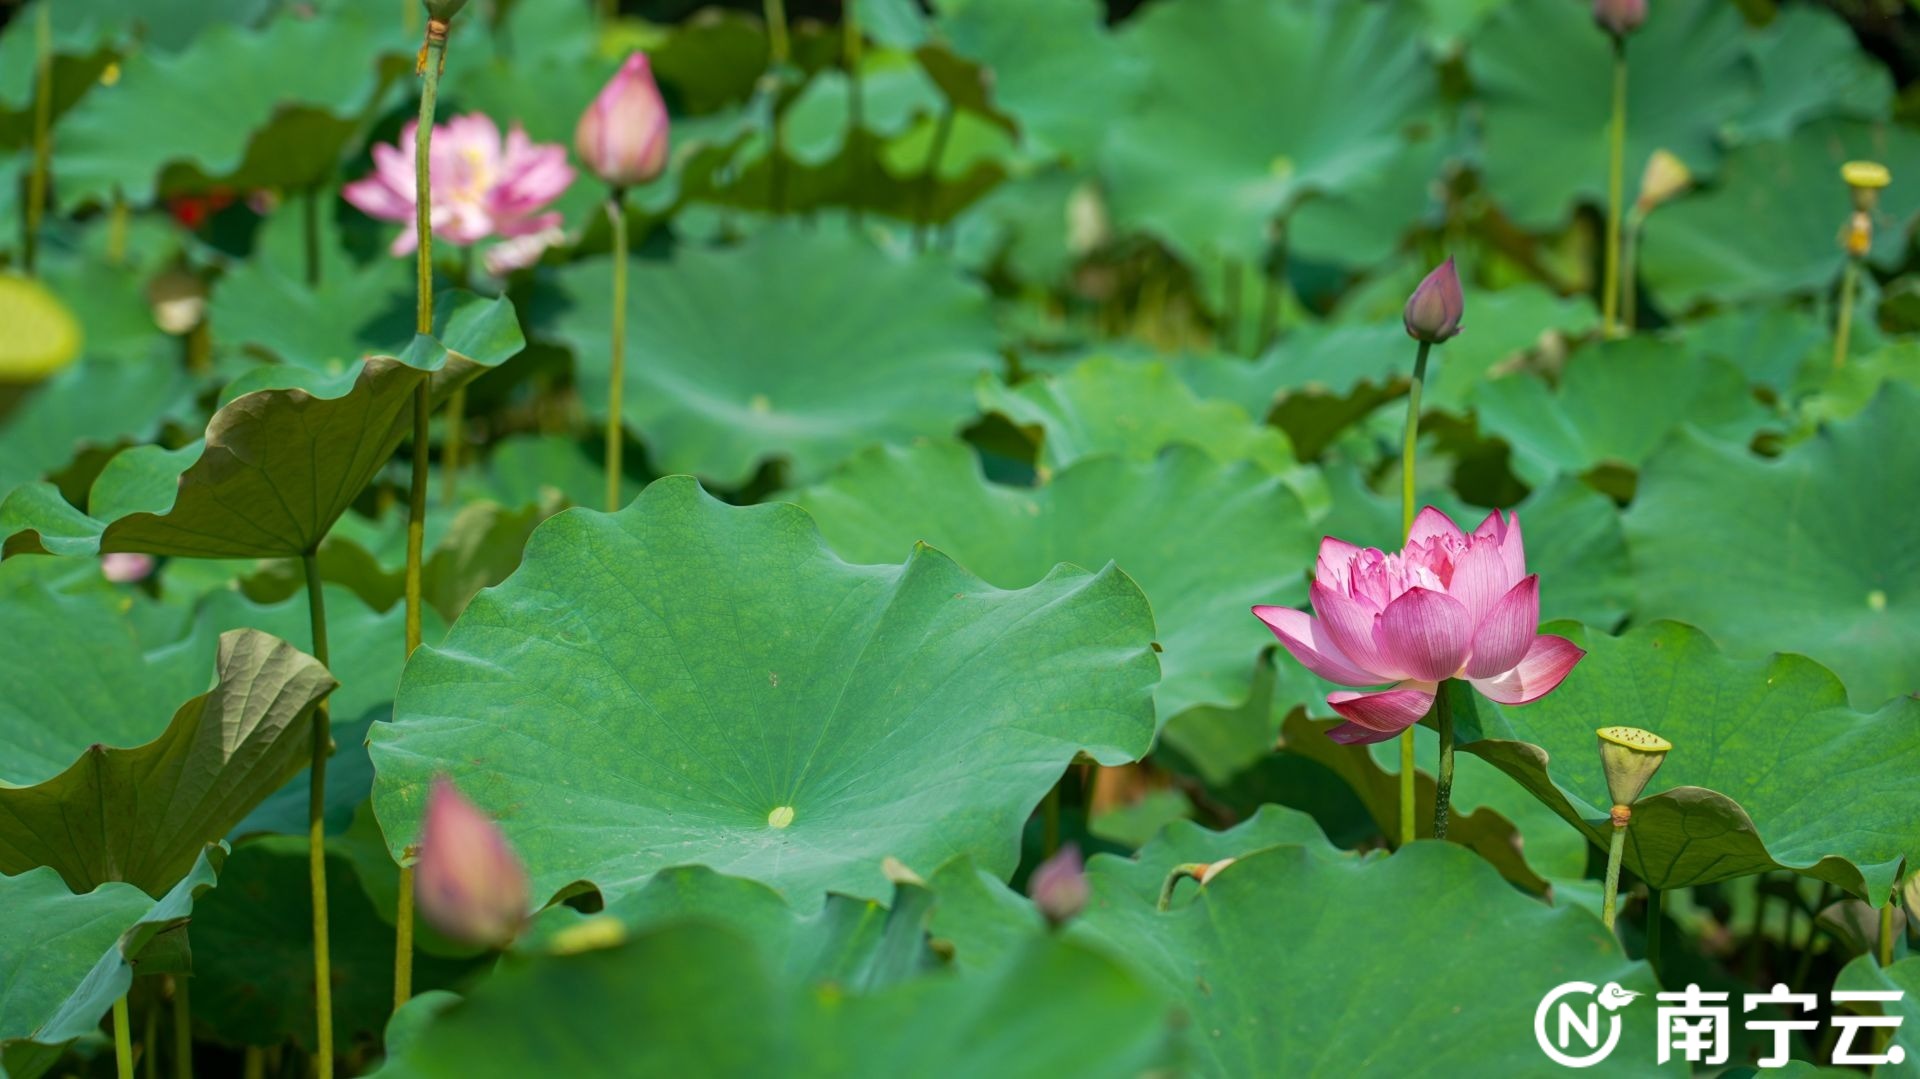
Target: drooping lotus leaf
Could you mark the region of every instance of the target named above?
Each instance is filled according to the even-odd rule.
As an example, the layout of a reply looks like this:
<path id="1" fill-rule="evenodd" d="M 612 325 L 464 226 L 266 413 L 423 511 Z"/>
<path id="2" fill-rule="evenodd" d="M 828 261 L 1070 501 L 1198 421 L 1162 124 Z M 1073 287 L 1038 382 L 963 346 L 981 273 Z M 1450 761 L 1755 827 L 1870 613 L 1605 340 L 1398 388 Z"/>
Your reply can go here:
<path id="1" fill-rule="evenodd" d="M 1855 704 L 1866 709 L 1920 687 L 1920 657 L 1911 646 L 1920 631 L 1920 548 L 1913 544 L 1915 505 L 1905 496 L 1920 480 L 1920 389 L 1892 381 L 1856 417 L 1832 424 L 1773 460 L 1762 460 L 1737 447 L 1683 431 L 1650 459 L 1641 474 L 1637 496 L 1624 519 L 1643 618 L 1677 618 L 1703 628 L 1732 653 L 1754 656 L 1782 649 L 1801 652 L 1838 673 Z"/>
<path id="2" fill-rule="evenodd" d="M 279 557 L 311 552 L 412 429 L 412 390 L 426 380 L 438 397 L 518 352 L 522 342 L 510 302 L 467 299 L 446 308 L 439 340 L 421 335 L 401 357 L 375 356 L 333 377 L 290 366 L 263 369 L 242 383 L 248 390 L 225 404 L 209 421 L 205 440 L 176 451 L 149 444 L 115 456 L 95 483 L 89 503 L 91 524 L 81 528 L 68 514 L 50 522 L 7 520 L 15 532 L 34 529 L 39 547 L 61 554 L 126 551 L 204 558 Z"/>
<path id="3" fill-rule="evenodd" d="M 257 31 L 230 22 L 214 26 L 177 54 L 150 49 L 127 57 L 113 86 L 97 87 L 61 121 L 59 150 L 60 192 L 63 200 L 105 200 L 117 187 L 131 203 L 148 203 L 164 185 L 163 174 L 177 166 L 202 179 L 246 187 L 302 188 L 323 180 L 336 166 L 342 149 L 380 100 L 414 46 L 391 5 L 371 0 L 331 0 L 311 14 L 284 13 Z"/>
<path id="4" fill-rule="evenodd" d="M 1606 205 L 1613 71 L 1610 37 L 1595 25 L 1589 6 L 1571 3 L 1512 3 L 1487 20 L 1467 56 L 1468 69 L 1484 112 L 1482 171 L 1493 199 L 1523 228 L 1546 229 L 1561 223 L 1577 202 Z M 1739 9 L 1713 0 L 1670 0 L 1650 6 L 1645 24 L 1629 38 L 1625 167 L 1629 185 L 1655 150 L 1664 149 L 1680 158 L 1698 178 L 1712 177 L 1719 159 L 1717 140 L 1722 128 L 1744 116 L 1756 97 L 1756 80 Z"/>
<path id="5" fill-rule="evenodd" d="M 1429 120 L 1437 79 L 1401 6 L 1357 5 L 1330 0 L 1202 0 L 1150 7 L 1121 31 L 1121 40 L 1147 74 L 1133 106 L 1113 120 L 1101 161 L 1118 221 L 1151 232 L 1190 259 L 1214 254 L 1252 261 L 1268 246 L 1270 222 L 1311 192 L 1338 192 L 1351 182 L 1374 177 L 1411 151 L 1408 130 Z"/>
<path id="6" fill-rule="evenodd" d="M 1620 724 L 1652 731 L 1675 746 L 1633 811 L 1623 864 L 1654 887 L 1679 888 L 1785 867 L 1878 902 L 1883 899 L 1902 858 L 1920 850 L 1920 808 L 1909 779 L 1920 758 L 1920 703 L 1905 697 L 1870 714 L 1852 710 L 1838 678 L 1807 658 L 1785 654 L 1762 660 L 1729 657 L 1698 630 L 1675 622 L 1651 622 L 1615 639 L 1563 622 L 1555 628 L 1589 652 L 1555 692 L 1522 708 L 1502 707 L 1464 693 L 1456 695 L 1460 724 L 1463 747 L 1507 771 L 1603 848 L 1610 841 L 1609 797 L 1594 730 Z"/>
<path id="7" fill-rule="evenodd" d="M 1846 258 L 1838 237 L 1851 212 L 1846 187 L 1838 176 L 1841 163 L 1853 158 L 1866 157 L 1885 163 L 1896 177 L 1920 175 L 1920 137 L 1898 126 L 1851 120 L 1828 120 L 1802 127 L 1786 140 L 1745 145 L 1729 154 L 1718 186 L 1663 207 L 1647 218 L 1639 262 L 1641 277 L 1665 310 L 1680 311 L 1704 301 L 1771 300 L 1784 294 L 1824 290 L 1837 281 Z M 1920 190 L 1896 183 L 1882 191 L 1875 219 L 1871 261 L 1890 268 L 1905 257 L 1908 227 L 1920 208 Z"/>
<path id="8" fill-rule="evenodd" d="M 994 330 L 984 293 L 936 257 L 897 257 L 837 229 L 767 228 L 728 251 L 683 248 L 667 263 L 635 262 L 630 272 L 624 413 L 659 469 L 697 473 L 727 486 L 743 483 L 766 458 L 786 458 L 797 481 L 815 478 L 868 443 L 953 432 L 972 414 L 972 384 L 980 372 L 994 367 Z M 562 270 L 557 277 L 572 306 L 557 317 L 552 330 L 574 347 L 580 391 L 590 410 L 605 416 L 611 267 L 597 260 Z"/>
<path id="9" fill-rule="evenodd" d="M 1053 1076 L 1130 1077 L 1166 1063 L 1166 1013 L 1161 998 L 1113 958 L 1074 942 L 1040 936 L 996 969 L 978 974 L 932 974 L 869 992 L 820 990 L 778 969 L 779 958 L 763 945 L 722 925 L 695 921 L 656 927 L 614 947 L 561 956 L 541 956 L 500 969 L 466 1000 L 439 1013 L 379 1074 L 384 1079 L 544 1073 L 595 1074 L 613 1063 L 634 1074 L 687 1074 L 881 1077 L 916 1074 L 1002 1079 Z M 553 1034 L 533 1041 L 523 1035 L 529 1023 Z"/>
<path id="10" fill-rule="evenodd" d="M 59 775 L 29 786 L 0 785 L 0 872 L 19 873 L 42 865 L 56 869 L 73 891 L 84 892 L 113 881 L 130 883 L 155 896 L 165 893 L 190 869 L 206 843 L 217 841 L 258 803 L 307 764 L 312 755 L 312 720 L 317 703 L 337 684 L 321 664 L 285 642 L 254 630 L 236 630 L 220 637 L 215 688 L 182 704 L 158 739 L 126 749 L 95 743 Z M 85 737 L 92 716 L 54 713 L 33 718 Z"/>
<path id="11" fill-rule="evenodd" d="M 158 937 L 185 924 L 201 894 L 212 888 L 226 853 L 225 844 L 214 844 L 199 853 L 189 872 L 158 901 L 131 884 L 107 883 L 84 894 L 72 894 L 53 868 L 41 868 L 10 876 L 0 874 L 0 908 L 9 915 L 0 921 L 0 954 L 8 957 L 6 992 L 0 994 L 0 1053 L 10 1069 L 22 1055 L 51 1064 L 51 1055 L 36 1051 L 35 1046 L 56 1047 L 95 1032 L 114 1001 L 127 992 L 141 968 L 142 952 Z"/>
<path id="12" fill-rule="evenodd" d="M 1088 864 L 1093 899 L 1067 937 L 1094 943 L 1126 958 L 1189 1016 L 1181 1041 L 1194 1075 L 1537 1073 L 1543 1059 L 1528 1032 L 1542 996 L 1565 981 L 1615 982 L 1646 997 L 1625 1007 L 1618 1048 L 1595 1072 L 1645 1076 L 1654 1061 L 1653 978 L 1644 963 L 1628 961 L 1610 932 L 1588 911 L 1551 908 L 1516 892 L 1482 859 L 1451 844 L 1419 842 L 1387 858 L 1329 857 L 1318 838 L 1308 844 L 1208 850 L 1214 857 L 1239 856 L 1202 889 L 1183 884 L 1170 911 L 1155 911 L 1159 880 L 1176 861 L 1201 860 L 1156 843 L 1134 860 L 1102 855 Z M 1686 1074 L 1679 1062 L 1662 1071 Z"/>
<path id="13" fill-rule="evenodd" d="M 831 554 L 804 512 L 789 505 L 725 508 L 684 476 L 657 481 L 620 514 L 566 511 L 540 526 L 516 574 L 474 600 L 440 647 L 424 646 L 409 660 L 391 724 L 373 728 L 374 805 L 395 855 L 417 841 L 424 795 L 435 772 L 457 770 L 464 792 L 496 818 L 523 855 L 541 899 L 584 879 L 612 902 L 664 867 L 695 863 L 769 883 L 803 911 L 815 908 L 824 889 L 874 899 L 890 894 L 879 865 L 885 855 L 928 866 L 965 851 L 1001 873 L 1013 869 L 1021 822 L 1079 750 L 1112 764 L 1144 754 L 1153 730 L 1150 690 L 1158 679 L 1147 600 L 1121 571 L 1060 568 L 1029 588 L 1005 593 L 982 583 L 933 550 L 916 547 L 904 566 L 850 566 Z"/>
<path id="14" fill-rule="evenodd" d="M 1836 116 L 1870 120 L 1886 119 L 1892 103 L 1893 87 L 1889 71 L 1859 45 L 1845 19 L 1835 12 L 1812 6 L 1792 6 L 1780 9 L 1767 27 L 1753 34 L 1750 47 L 1758 79 L 1758 95 L 1737 125 L 1739 138 L 1758 141 L 1784 138 L 1806 121 Z"/>
<path id="15" fill-rule="evenodd" d="M 1678 343 L 1646 335 L 1599 344 L 1574 356 L 1563 369 L 1558 386 L 1550 389 L 1539 377 L 1523 373 L 1481 383 L 1473 396 L 1482 429 L 1505 440 L 1511 448 L 1510 464 L 1518 478 L 1531 485 L 1541 485 L 1560 473 L 1578 474 L 1606 464 L 1637 469 L 1677 426 L 1686 423 L 1711 436 L 1742 446 L 1773 419 L 1749 391 L 1746 376 L 1730 362 L 1693 354 Z"/>
<path id="16" fill-rule="evenodd" d="M 1091 162 L 1107 132 L 1109 123 L 1123 112 L 1136 91 L 1142 73 L 1139 59 L 1120 46 L 1105 28 L 1106 11 L 1090 0 L 1030 5 L 1011 0 L 939 0 L 936 28 L 956 54 L 981 64 L 990 75 L 990 97 L 997 108 L 1012 116 L 1037 152 L 1065 155 L 1081 162 Z"/>
<path id="17" fill-rule="evenodd" d="M 1162 721 L 1198 704 L 1235 704 L 1245 699 L 1253 659 L 1273 642 L 1270 632 L 1246 612 L 1250 604 L 1302 601 L 1314 545 L 1305 512 L 1285 484 L 1248 462 L 1222 465 L 1189 446 L 1179 444 L 1154 460 L 1132 461 L 1110 455 L 1084 458 L 1036 489 L 990 484 L 970 448 L 955 442 L 926 442 L 909 448 L 881 447 L 858 456 L 826 482 L 794 493 L 791 498 L 812 513 L 833 550 L 856 563 L 888 563 L 922 543 L 931 544 L 998 587 L 1017 588 L 1042 580 L 1061 561 L 1089 567 L 1114 562 L 1137 582 L 1153 604 L 1162 676 L 1154 697 Z"/>
<path id="18" fill-rule="evenodd" d="M 191 930 L 194 958 L 192 1005 L 195 1024 L 217 1042 L 238 1046 L 272 1046 L 290 1042 L 311 1053 L 315 1044 L 310 869 L 306 836 L 267 836 L 237 846 L 222 872 L 222 889 L 214 892 L 195 910 Z M 382 921 L 349 860 L 334 850 L 330 841 L 326 859 L 330 954 L 335 1047 L 343 1053 L 378 1036 L 392 1010 L 395 939 L 391 926 Z M 473 961 L 438 958 L 423 947 L 414 958 L 414 984 L 419 991 L 455 986 L 481 967 Z"/>

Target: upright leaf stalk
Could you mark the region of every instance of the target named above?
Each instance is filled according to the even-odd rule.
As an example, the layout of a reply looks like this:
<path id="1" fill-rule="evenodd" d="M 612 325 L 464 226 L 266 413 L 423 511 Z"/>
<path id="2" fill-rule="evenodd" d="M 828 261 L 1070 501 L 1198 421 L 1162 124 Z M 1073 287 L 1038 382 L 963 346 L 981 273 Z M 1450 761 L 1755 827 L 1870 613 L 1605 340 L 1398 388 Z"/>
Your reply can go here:
<path id="1" fill-rule="evenodd" d="M 316 708 L 313 716 L 309 806 L 309 861 L 312 914 L 317 1038 L 315 1064 L 319 1079 L 330 1079 L 333 1074 L 333 1028 L 324 823 L 325 788 L 328 758 L 331 751 L 329 703 L 323 699 Z M 309 549 L 302 557 L 306 584 L 313 656 L 324 666 L 330 663 L 323 590 L 315 552 Z"/>
<path id="2" fill-rule="evenodd" d="M 1610 815 L 1612 830 L 1603 896 L 1602 918 L 1605 925 L 1612 930 L 1617 916 L 1617 894 L 1626 834 L 1631 822 L 1632 808 L 1672 747 L 1665 739 L 1642 729 L 1614 725 L 1596 731 L 1603 770 L 1613 804 Z M 1650 909 L 1650 917 L 1658 917 L 1658 912 Z"/>
<path id="3" fill-rule="evenodd" d="M 1620 326 L 1621 254 L 1628 69 L 1625 39 L 1645 21 L 1648 8 L 1648 0 L 1594 0 L 1592 12 L 1596 23 L 1610 35 L 1612 66 L 1612 88 L 1609 133 L 1608 196 L 1602 288 L 1603 334 L 1609 338 L 1618 334 Z"/>
<path id="4" fill-rule="evenodd" d="M 1841 238 L 1846 257 L 1840 288 L 1836 322 L 1834 332 L 1833 365 L 1836 369 L 1845 365 L 1848 354 L 1855 296 L 1862 263 L 1871 251 L 1873 240 L 1873 218 L 1880 191 L 1890 183 L 1890 173 L 1883 165 L 1868 161 L 1851 161 L 1842 166 L 1842 178 L 1848 185 L 1853 208 Z"/>

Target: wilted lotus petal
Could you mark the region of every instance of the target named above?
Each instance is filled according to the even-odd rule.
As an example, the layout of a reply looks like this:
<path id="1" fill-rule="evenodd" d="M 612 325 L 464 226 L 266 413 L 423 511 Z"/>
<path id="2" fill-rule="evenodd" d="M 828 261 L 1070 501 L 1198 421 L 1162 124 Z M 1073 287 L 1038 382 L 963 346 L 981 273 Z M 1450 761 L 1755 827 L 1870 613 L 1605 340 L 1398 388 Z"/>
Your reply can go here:
<path id="1" fill-rule="evenodd" d="M 1453 259 L 1449 258 L 1427 275 L 1409 298 L 1403 313 L 1403 320 L 1407 333 L 1416 340 L 1432 344 L 1444 342 L 1460 332 L 1464 303 L 1462 290 Z"/>
<path id="2" fill-rule="evenodd" d="M 1068 843 L 1034 870 L 1028 882 L 1029 893 L 1036 906 L 1052 925 L 1058 926 L 1075 917 L 1085 906 L 1089 891 L 1082 858 L 1076 844 Z"/>
<path id="3" fill-rule="evenodd" d="M 515 938 L 528 913 L 530 884 L 523 866 L 504 835 L 490 819 L 457 791 L 446 777 L 435 778 L 424 814 L 420 856 L 416 871 L 416 896 L 422 914 L 447 937 L 471 945 L 502 947 Z"/>
<path id="4" fill-rule="evenodd" d="M 658 176 L 665 166 L 668 149 L 669 117 L 644 53 L 634 52 L 583 113 L 576 128 L 575 149 L 588 169 L 607 183 L 623 187 L 647 182 Z"/>

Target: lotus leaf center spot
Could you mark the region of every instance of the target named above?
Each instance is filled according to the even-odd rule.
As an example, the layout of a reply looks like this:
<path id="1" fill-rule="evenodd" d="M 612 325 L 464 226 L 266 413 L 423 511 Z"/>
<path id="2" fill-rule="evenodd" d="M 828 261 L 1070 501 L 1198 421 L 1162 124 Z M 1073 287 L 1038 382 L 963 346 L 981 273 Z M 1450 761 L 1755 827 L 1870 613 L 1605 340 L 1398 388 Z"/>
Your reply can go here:
<path id="1" fill-rule="evenodd" d="M 773 809 L 768 815 L 767 822 L 770 827 L 777 829 L 784 829 L 794 821 L 795 811 L 792 806 L 780 806 Z"/>
<path id="2" fill-rule="evenodd" d="M 1887 606 L 1887 597 L 1884 591 L 1876 589 L 1869 592 L 1867 599 L 1867 605 L 1873 612 L 1883 612 Z"/>
<path id="3" fill-rule="evenodd" d="M 764 394 L 756 394 L 750 399 L 749 408 L 753 413 L 762 415 L 770 413 L 772 409 L 770 399 Z"/>

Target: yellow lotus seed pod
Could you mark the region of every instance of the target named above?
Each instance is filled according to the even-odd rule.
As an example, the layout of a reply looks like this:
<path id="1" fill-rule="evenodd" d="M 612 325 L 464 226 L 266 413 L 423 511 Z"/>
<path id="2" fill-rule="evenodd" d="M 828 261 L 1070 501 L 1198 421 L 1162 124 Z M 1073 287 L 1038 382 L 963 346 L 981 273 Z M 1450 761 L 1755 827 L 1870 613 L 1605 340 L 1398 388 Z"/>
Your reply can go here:
<path id="1" fill-rule="evenodd" d="M 1611 797 L 1616 806 L 1630 806 L 1638 799 L 1672 747 L 1667 740 L 1642 729 L 1624 726 L 1611 726 L 1598 729 L 1600 755 Z"/>
<path id="2" fill-rule="evenodd" d="M 1680 158 L 1665 149 L 1658 149 L 1650 157 L 1642 177 L 1637 206 L 1641 213 L 1645 213 L 1679 195 L 1690 185 L 1692 178 L 1691 172 Z"/>

